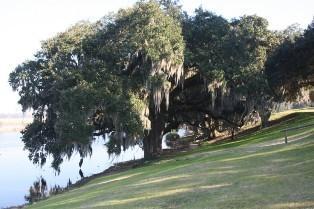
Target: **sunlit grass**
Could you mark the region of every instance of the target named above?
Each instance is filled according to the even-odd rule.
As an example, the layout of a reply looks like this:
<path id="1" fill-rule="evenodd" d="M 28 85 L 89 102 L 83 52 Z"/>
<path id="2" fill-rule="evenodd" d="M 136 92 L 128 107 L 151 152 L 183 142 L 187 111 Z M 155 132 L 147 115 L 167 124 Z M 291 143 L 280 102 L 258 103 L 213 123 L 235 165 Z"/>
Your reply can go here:
<path id="1" fill-rule="evenodd" d="M 125 199 L 110 200 L 97 203 L 88 207 L 94 208 L 95 207 L 101 207 L 118 205 L 122 205 L 129 204 L 133 202 L 146 200 L 146 201 L 153 198 L 159 198 L 173 195 L 177 194 L 190 192 L 193 191 L 193 188 L 179 188 L 181 189 L 176 189 L 161 191 L 153 193 L 147 193 L 144 195 L 139 196 L 137 197 Z"/>
<path id="2" fill-rule="evenodd" d="M 151 184 L 152 184 L 168 181 L 176 179 L 185 178 L 189 177 L 189 175 L 180 175 L 176 176 L 172 176 L 160 178 L 145 179 L 145 180 L 136 184 L 133 185 L 138 186 L 144 185 Z"/>
<path id="3" fill-rule="evenodd" d="M 306 201 L 302 202 L 292 202 L 282 203 L 271 205 L 271 208 L 274 209 L 284 209 L 295 208 L 293 209 L 300 208 L 314 208 L 314 201 Z"/>
<path id="4" fill-rule="evenodd" d="M 74 208 L 113 209 L 117 208 L 128 209 L 132 208 L 143 209 L 154 209 L 177 208 L 184 209 L 201 208 L 314 208 L 314 127 L 307 127 L 301 130 L 294 130 L 289 133 L 289 143 L 284 145 L 284 136 L 281 130 L 297 125 L 314 123 L 314 112 L 298 112 L 296 117 L 284 123 L 257 132 L 237 140 L 214 145 L 206 145 L 187 153 L 179 154 L 173 158 L 165 158 L 149 163 L 144 166 L 110 176 L 99 177 L 82 186 L 33 205 L 27 208 L 48 208 L 69 209 Z"/>
<path id="5" fill-rule="evenodd" d="M 278 119 L 293 113 L 314 113 L 314 107 L 307 107 L 309 108 L 298 109 L 294 109 L 280 112 L 276 113 L 273 113 L 270 118 L 271 121 Z"/>

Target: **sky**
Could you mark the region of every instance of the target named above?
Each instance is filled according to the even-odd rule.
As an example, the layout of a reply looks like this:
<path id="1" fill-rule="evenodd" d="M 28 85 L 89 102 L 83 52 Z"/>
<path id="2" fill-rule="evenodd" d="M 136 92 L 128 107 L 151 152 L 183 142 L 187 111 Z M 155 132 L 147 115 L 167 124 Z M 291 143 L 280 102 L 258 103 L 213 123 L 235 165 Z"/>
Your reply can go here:
<path id="1" fill-rule="evenodd" d="M 19 64 L 28 59 L 31 59 L 34 53 L 39 50 L 41 41 L 49 38 L 65 30 L 72 25 L 81 20 L 96 21 L 110 12 L 114 12 L 121 8 L 125 8 L 130 6 L 137 0 L 117 0 L 113 1 L 107 0 L 0 0 L 0 100 L 0 114 L 21 113 L 21 107 L 17 104 L 18 98 L 17 93 L 13 92 L 8 83 L 8 75 Z M 314 0 L 211 0 L 180 0 L 184 10 L 192 14 L 195 8 L 202 7 L 228 19 L 235 18 L 245 15 L 250 15 L 255 14 L 266 18 L 269 22 L 269 28 L 273 30 L 281 30 L 294 23 L 299 23 L 304 29 L 312 21 L 314 14 Z"/>

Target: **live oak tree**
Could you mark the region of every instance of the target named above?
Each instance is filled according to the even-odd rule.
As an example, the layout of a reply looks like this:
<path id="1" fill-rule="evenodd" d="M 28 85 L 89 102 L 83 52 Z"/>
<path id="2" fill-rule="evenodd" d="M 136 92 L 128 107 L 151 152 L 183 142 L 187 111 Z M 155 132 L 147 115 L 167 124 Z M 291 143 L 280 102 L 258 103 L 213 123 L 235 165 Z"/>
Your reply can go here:
<path id="1" fill-rule="evenodd" d="M 123 80 L 124 92 L 127 92 L 134 101 L 134 106 L 140 106 L 138 114 L 141 119 L 143 132 L 140 136 L 144 137 L 143 144 L 145 158 L 152 158 L 161 151 L 161 142 L 166 122 L 162 113 L 169 108 L 169 94 L 172 89 L 180 83 L 183 75 L 183 58 L 184 44 L 180 24 L 177 20 L 166 14 L 156 2 L 151 1 L 147 3 L 140 2 L 130 9 L 118 12 L 116 19 L 113 23 L 103 23 L 94 43 L 98 48 L 96 53 L 99 60 L 106 60 L 106 64 L 110 71 Z M 129 130 L 122 130 L 127 132 Z"/>
<path id="2" fill-rule="evenodd" d="M 65 157 L 69 157 L 77 150 L 82 158 L 92 153 L 90 145 L 95 135 L 109 136 L 108 149 L 110 153 L 121 153 L 121 146 L 131 146 L 137 143 L 142 143 L 145 159 L 152 159 L 160 154 L 163 135 L 183 124 L 187 124 L 202 132 L 205 137 L 215 137 L 215 131 L 234 130 L 244 125 L 253 110 L 258 110 L 264 122 L 268 119 L 272 98 L 264 72 L 264 65 L 267 58 L 277 44 L 278 40 L 276 34 L 268 30 L 266 20 L 256 16 L 246 16 L 230 21 L 202 9 L 197 9 L 195 15 L 191 17 L 181 11 L 177 3 L 172 1 L 151 1 L 139 1 L 132 7 L 107 16 L 95 23 L 81 22 L 54 37 L 43 42 L 41 50 L 36 53 L 35 58 L 19 65 L 10 75 L 9 82 L 13 89 L 19 92 L 20 98 L 19 102 L 24 110 L 33 109 L 34 121 L 23 132 L 23 139 L 25 146 L 30 152 L 30 158 L 36 163 L 44 164 L 49 154 L 53 156 L 53 167 L 57 169 Z"/>

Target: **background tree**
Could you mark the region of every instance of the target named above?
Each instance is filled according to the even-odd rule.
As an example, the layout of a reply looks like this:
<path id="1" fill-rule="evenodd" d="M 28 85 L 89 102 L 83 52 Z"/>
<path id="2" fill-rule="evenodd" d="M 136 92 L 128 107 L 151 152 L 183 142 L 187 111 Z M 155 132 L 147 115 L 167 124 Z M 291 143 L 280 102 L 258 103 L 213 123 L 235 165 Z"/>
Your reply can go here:
<path id="1" fill-rule="evenodd" d="M 314 25 L 312 22 L 302 35 L 294 36 L 295 38 L 286 37 L 276 51 L 273 56 L 269 59 L 267 63 L 266 72 L 269 83 L 277 97 L 279 101 L 284 101 L 282 100 L 291 101 L 296 100 L 301 93 L 303 88 L 310 87 L 314 85 L 314 55 Z"/>
<path id="2" fill-rule="evenodd" d="M 183 91 L 176 91 L 180 96 L 181 100 L 173 101 L 178 104 L 174 111 L 178 119 L 178 110 L 181 110 L 182 114 L 179 119 L 194 126 L 207 129 L 210 136 L 214 137 L 214 131 L 225 127 L 233 130 L 244 125 L 250 114 L 254 109 L 258 110 L 263 120 L 263 125 L 268 120 L 272 104 L 270 91 L 264 72 L 264 65 L 268 55 L 274 48 L 278 41 L 276 34 L 267 29 L 268 22 L 264 19 L 256 16 L 246 16 L 229 22 L 223 18 L 200 8 L 196 10 L 196 15 L 192 17 L 187 16 L 184 21 L 184 36 L 186 41 L 185 62 L 185 73 L 186 77 L 184 85 Z M 175 94 L 170 98 L 177 98 Z"/>

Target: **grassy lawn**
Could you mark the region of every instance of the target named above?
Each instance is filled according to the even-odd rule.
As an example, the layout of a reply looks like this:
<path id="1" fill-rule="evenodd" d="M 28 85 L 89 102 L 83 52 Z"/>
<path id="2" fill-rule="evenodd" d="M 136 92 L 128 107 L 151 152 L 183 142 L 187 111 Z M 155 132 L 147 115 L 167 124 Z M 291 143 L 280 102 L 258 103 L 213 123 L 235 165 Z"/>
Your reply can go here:
<path id="1" fill-rule="evenodd" d="M 289 142 L 286 146 L 281 130 L 285 128 L 314 123 L 314 111 L 299 111 L 294 119 L 285 122 L 244 137 L 236 141 L 219 144 L 205 145 L 190 152 L 178 154 L 175 158 L 165 158 L 149 163 L 144 166 L 114 175 L 96 178 L 87 184 L 33 205 L 27 208 L 56 208 L 60 209 L 81 208 L 105 209 L 122 208 L 152 209 L 173 208 L 187 209 L 196 208 L 314 208 L 314 126 L 308 127 L 302 130 L 289 131 Z"/>

